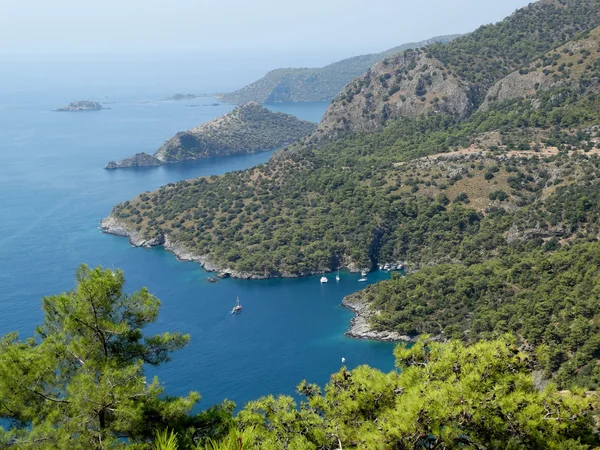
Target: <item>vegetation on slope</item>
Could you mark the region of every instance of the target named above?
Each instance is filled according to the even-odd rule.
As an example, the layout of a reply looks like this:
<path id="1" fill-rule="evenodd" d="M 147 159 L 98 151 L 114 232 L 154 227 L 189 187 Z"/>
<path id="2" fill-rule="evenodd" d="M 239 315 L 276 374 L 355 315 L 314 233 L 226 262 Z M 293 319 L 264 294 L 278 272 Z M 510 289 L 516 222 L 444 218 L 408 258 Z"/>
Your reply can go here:
<path id="1" fill-rule="evenodd" d="M 600 0 L 542 0 L 531 4 L 527 7 L 517 10 L 514 14 L 497 24 L 484 26 L 470 34 L 460 37 L 449 45 L 432 45 L 427 51 L 447 68 L 461 78 L 474 84 L 483 94 L 496 81 L 537 59 L 540 55 L 573 39 L 580 33 L 588 31 L 600 25 Z"/>
<path id="2" fill-rule="evenodd" d="M 542 387 L 535 383 L 531 370 L 537 364 L 530 354 L 518 349 L 509 337 L 468 347 L 457 341 L 444 344 L 422 341 L 409 349 L 398 347 L 395 352 L 398 370 L 386 374 L 365 365 L 351 371 L 344 368 L 332 376 L 323 393 L 317 385 L 301 382 L 297 392 L 306 399 L 298 408 L 291 397 L 267 397 L 250 402 L 234 419 L 231 401 L 192 416 L 190 410 L 200 397 L 195 392 L 184 398 L 165 396 L 157 379 L 147 384 L 142 365 L 167 363 L 170 353 L 186 344 L 189 338 L 176 332 L 144 337 L 143 328 L 157 319 L 159 301 L 144 289 L 131 295 L 122 294 L 123 276 L 122 272 L 82 266 L 77 273 L 78 286 L 71 292 L 43 299 L 45 320 L 35 337 L 21 342 L 14 332 L 0 339 L 0 444 L 1 448 L 38 449 L 176 449 L 317 449 L 440 448 L 589 449 L 600 444 L 595 422 L 596 395 L 577 389 L 559 393 L 553 385 Z"/>
<path id="3" fill-rule="evenodd" d="M 422 42 L 405 44 L 377 54 L 362 55 L 342 60 L 320 68 L 293 68 L 277 69 L 268 73 L 262 78 L 232 93 L 218 94 L 218 98 L 224 101 L 240 104 L 252 101 L 263 103 L 301 102 L 311 102 L 330 101 L 338 95 L 344 86 L 354 78 L 361 75 L 377 62 L 387 57 L 405 50 L 421 47 L 438 42 L 443 43 L 448 42 L 457 37 L 456 35 L 433 38 Z"/>
<path id="4" fill-rule="evenodd" d="M 426 268 L 405 278 L 399 277 L 380 283 L 356 295 L 380 313 L 371 316 L 375 329 L 393 330 L 414 336 L 425 333 L 472 342 L 497 336 L 510 331 L 516 333 L 520 340 L 536 350 L 540 368 L 548 379 L 554 375 L 559 387 L 568 388 L 574 384 L 596 390 L 600 384 L 600 370 L 597 363 L 600 355 L 600 306 L 598 299 L 600 284 L 600 246 L 597 242 L 566 245 L 558 251 L 553 251 L 562 245 L 555 239 L 550 239 L 540 249 L 529 252 L 509 252 L 501 257 L 475 265 L 447 264 Z M 586 215 L 587 199 L 575 197 L 575 210 L 579 210 L 579 214 Z"/>
<path id="5" fill-rule="evenodd" d="M 566 179 L 579 180 L 596 170 L 596 155 L 568 157 L 571 147 L 589 151 L 597 142 L 597 130 L 574 132 L 556 130 L 557 125 L 581 129 L 597 121 L 599 98 L 569 92 L 558 105 L 555 94 L 547 91 L 543 107 L 535 109 L 528 102 L 512 102 L 478 114 L 467 123 L 442 115 L 414 120 L 407 119 L 393 123 L 383 131 L 348 138 L 312 151 L 306 148 L 285 153 L 268 164 L 244 171 L 172 184 L 118 205 L 111 214 L 132 229 L 140 231 L 149 239 L 162 232 L 198 255 L 207 255 L 216 265 L 261 275 L 297 275 L 335 269 L 340 266 L 367 267 L 393 259 L 406 259 L 411 265 L 437 263 L 457 257 L 461 242 L 472 242 L 475 249 L 485 241 L 489 251 L 509 243 L 501 236 L 517 218 L 517 211 L 532 203 L 540 203 L 541 211 L 553 202 L 542 203 Z M 454 149 L 461 145 L 481 148 L 473 155 L 458 155 L 455 162 L 439 165 L 412 159 Z M 510 197 L 512 207 L 503 212 L 503 200 L 490 200 L 489 195 L 498 190 Z M 535 145 L 552 152 L 553 156 L 544 158 L 536 156 Z M 499 129 L 508 131 L 495 133 L 496 138 L 489 142 L 490 132 Z M 488 206 L 498 209 L 496 214 L 485 213 Z M 459 195 L 465 191 L 471 195 L 470 200 Z M 470 257 L 474 259 L 482 253 L 477 250 Z M 471 203 L 483 205 L 474 209 Z"/>

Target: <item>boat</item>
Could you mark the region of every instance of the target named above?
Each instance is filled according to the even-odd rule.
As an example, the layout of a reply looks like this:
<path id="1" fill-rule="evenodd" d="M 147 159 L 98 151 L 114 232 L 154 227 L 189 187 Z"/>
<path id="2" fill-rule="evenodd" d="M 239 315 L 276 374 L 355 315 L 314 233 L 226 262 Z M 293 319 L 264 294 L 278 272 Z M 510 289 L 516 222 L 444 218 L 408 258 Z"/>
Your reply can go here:
<path id="1" fill-rule="evenodd" d="M 361 282 L 366 282 L 369 280 L 365 277 L 360 278 L 358 281 Z"/>
<path id="2" fill-rule="evenodd" d="M 322 278 L 321 276 L 320 282 L 323 283 L 327 283 L 328 281 L 328 280 L 324 275 Z"/>
<path id="3" fill-rule="evenodd" d="M 389 271 L 390 267 L 389 263 L 386 263 L 383 267 L 384 270 Z"/>
<path id="4" fill-rule="evenodd" d="M 336 281 L 340 281 L 339 269 L 338 272 L 336 276 Z"/>
<path id="5" fill-rule="evenodd" d="M 237 297 L 236 306 L 232 309 L 231 314 L 237 314 L 241 312 L 242 310 L 242 305 L 240 304 L 239 297 Z"/>
<path id="6" fill-rule="evenodd" d="M 361 275 L 362 277 L 366 277 L 367 276 L 367 272 L 366 270 L 362 270 Z"/>

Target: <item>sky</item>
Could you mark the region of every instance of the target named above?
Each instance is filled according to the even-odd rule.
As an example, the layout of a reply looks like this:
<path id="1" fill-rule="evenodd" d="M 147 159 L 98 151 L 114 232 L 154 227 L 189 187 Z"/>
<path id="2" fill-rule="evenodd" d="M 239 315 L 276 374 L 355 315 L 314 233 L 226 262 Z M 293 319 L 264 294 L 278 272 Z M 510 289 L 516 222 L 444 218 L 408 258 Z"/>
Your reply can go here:
<path id="1" fill-rule="evenodd" d="M 261 52 L 334 55 L 339 58 L 366 53 L 377 52 L 405 43 L 440 35 L 469 32 L 481 25 L 498 21 L 530 2 L 522 0 L 310 0 L 160 0 L 1 0 L 0 5 L 0 55 L 43 54 L 131 54 Z"/>

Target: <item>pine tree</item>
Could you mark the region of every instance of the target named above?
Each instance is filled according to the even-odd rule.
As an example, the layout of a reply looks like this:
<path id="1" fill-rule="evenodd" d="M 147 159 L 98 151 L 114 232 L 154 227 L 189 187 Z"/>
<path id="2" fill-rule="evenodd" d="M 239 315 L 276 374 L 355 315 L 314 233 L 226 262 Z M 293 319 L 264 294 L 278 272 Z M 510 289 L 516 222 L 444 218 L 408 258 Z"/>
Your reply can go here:
<path id="1" fill-rule="evenodd" d="M 156 320 L 160 302 L 144 288 L 130 295 L 123 292 L 124 278 L 122 271 L 90 269 L 84 265 L 76 271 L 77 287 L 72 291 L 43 299 L 44 325 L 37 328 L 35 337 L 20 341 L 16 332 L 4 336 L 0 342 L 0 419 L 11 426 L 0 430 L 0 447 L 94 449 L 116 448 L 148 442 L 154 435 L 154 429 L 177 426 L 178 422 L 189 421 L 188 413 L 200 397 L 194 391 L 184 398 L 164 398 L 158 379 L 147 383 L 143 370 L 144 364 L 158 365 L 169 360 L 169 354 L 187 344 L 190 337 L 179 333 L 167 333 L 151 336 L 143 335 L 143 328 Z"/>

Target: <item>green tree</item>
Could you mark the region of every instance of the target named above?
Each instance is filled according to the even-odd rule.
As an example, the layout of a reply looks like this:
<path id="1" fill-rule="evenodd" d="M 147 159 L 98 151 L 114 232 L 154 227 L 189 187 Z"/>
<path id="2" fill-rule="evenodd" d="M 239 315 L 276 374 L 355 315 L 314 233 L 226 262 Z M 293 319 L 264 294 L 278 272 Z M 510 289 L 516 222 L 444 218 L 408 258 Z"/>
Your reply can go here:
<path id="1" fill-rule="evenodd" d="M 298 409 L 292 398 L 270 396 L 249 403 L 237 418 L 237 431 L 233 430 L 222 445 L 211 445 L 213 449 L 249 448 L 265 450 L 276 449 L 442 449 L 588 449 L 599 444 L 598 435 L 594 433 L 593 398 L 581 391 L 557 392 L 553 384 L 540 391 L 534 384 L 529 356 L 519 351 L 511 337 L 504 337 L 491 342 L 481 342 L 469 347 L 456 340 L 443 344 L 422 340 L 411 348 L 397 347 L 395 353 L 399 372 L 395 371 L 386 374 L 365 365 L 351 371 L 344 368 L 333 376 L 322 394 L 320 387 L 302 382 L 297 391 L 308 399 Z M 232 446 L 236 436 L 239 447 Z"/>
<path id="2" fill-rule="evenodd" d="M 148 442 L 154 436 L 154 430 L 163 428 L 165 424 L 174 427 L 189 420 L 188 414 L 200 396 L 193 392 L 184 398 L 165 398 L 157 378 L 150 383 L 145 380 L 143 369 L 144 364 L 158 365 L 169 360 L 169 353 L 188 344 L 189 336 L 178 333 L 167 333 L 151 336 L 143 335 L 143 328 L 156 320 L 160 302 L 144 288 L 130 295 L 123 292 L 124 277 L 121 271 L 90 269 L 84 265 L 76 271 L 77 287 L 72 291 L 43 299 L 44 325 L 37 328 L 35 337 L 20 341 L 16 332 L 4 336 L 0 343 L 0 417 L 11 426 L 0 430 L 0 446 L 14 446 L 20 448 L 50 448 L 95 449 L 116 448 Z"/>

